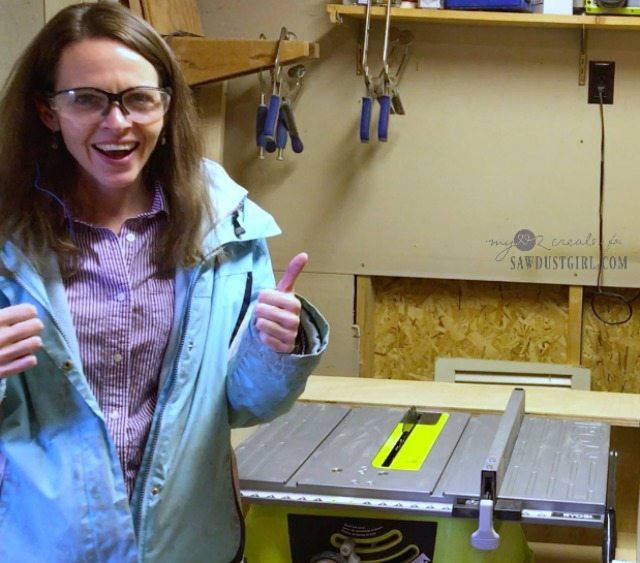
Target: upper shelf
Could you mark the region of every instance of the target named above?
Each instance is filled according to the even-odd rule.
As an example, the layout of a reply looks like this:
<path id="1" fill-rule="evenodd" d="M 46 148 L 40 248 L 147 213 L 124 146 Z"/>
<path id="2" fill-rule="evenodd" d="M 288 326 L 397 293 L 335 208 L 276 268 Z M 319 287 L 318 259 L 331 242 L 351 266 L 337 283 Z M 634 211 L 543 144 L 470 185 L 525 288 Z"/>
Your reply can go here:
<path id="1" fill-rule="evenodd" d="M 560 15 L 533 13 L 449 10 L 431 9 L 414 9 L 392 8 L 391 16 L 394 21 L 421 21 L 433 23 L 447 23 L 477 25 L 492 25 L 571 28 L 600 29 L 617 29 L 640 30 L 640 17 L 626 16 L 594 15 Z M 365 7 L 357 5 L 329 4 L 326 9 L 333 24 L 340 22 L 342 17 L 365 18 Z M 381 18 L 385 16 L 387 10 L 383 7 L 373 7 L 371 13 L 372 18 Z"/>

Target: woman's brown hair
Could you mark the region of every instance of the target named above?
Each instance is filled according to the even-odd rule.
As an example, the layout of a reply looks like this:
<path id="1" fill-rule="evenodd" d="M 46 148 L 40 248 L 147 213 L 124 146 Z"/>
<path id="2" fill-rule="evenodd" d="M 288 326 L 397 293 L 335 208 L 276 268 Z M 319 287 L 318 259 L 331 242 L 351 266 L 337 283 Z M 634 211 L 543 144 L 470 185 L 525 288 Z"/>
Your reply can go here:
<path id="1" fill-rule="evenodd" d="M 58 148 L 52 148 L 52 133 L 39 118 L 35 103 L 47 92 L 54 90 L 57 67 L 63 48 L 82 39 L 107 38 L 118 41 L 140 54 L 157 69 L 160 86 L 171 88 L 172 96 L 164 127 L 165 142 L 157 145 L 143 171 L 145 185 L 152 186 L 159 182 L 165 192 L 168 210 L 168 224 L 161 237 L 156 261 L 162 272 L 169 275 L 175 267 L 193 265 L 202 255 L 202 232 L 213 223 L 214 213 L 204 185 L 202 169 L 203 144 L 191 92 L 168 46 L 153 28 L 117 2 L 102 1 L 72 5 L 62 10 L 42 28 L 15 64 L 3 89 L 0 103 L 0 249 L 8 241 L 14 243 L 41 270 L 49 251 L 54 250 L 64 273 L 69 274 L 77 257 L 77 249 L 69 232 L 61 203 L 73 184 L 77 164 L 61 142 Z"/>

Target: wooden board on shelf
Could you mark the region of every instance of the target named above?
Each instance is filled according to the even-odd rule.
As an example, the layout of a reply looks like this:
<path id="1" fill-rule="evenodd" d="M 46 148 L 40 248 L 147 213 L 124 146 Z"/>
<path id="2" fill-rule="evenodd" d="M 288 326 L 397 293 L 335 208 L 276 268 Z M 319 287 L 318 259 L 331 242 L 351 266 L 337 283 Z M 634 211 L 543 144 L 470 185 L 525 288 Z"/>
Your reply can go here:
<path id="1" fill-rule="evenodd" d="M 344 377 L 314 375 L 309 380 L 300 400 L 314 402 L 350 402 L 378 406 L 400 406 L 413 405 L 419 408 L 446 409 L 457 411 L 498 413 L 503 411 L 512 389 L 505 385 L 473 384 Z M 526 390 L 526 412 L 530 414 L 577 420 L 600 421 L 622 427 L 640 428 L 640 395 L 635 394 L 551 388 L 532 388 Z"/>
<path id="2" fill-rule="evenodd" d="M 168 42 L 180 63 L 188 83 L 193 86 L 249 74 L 274 67 L 278 41 L 266 40 L 225 39 L 198 37 L 174 36 L 168 38 Z M 291 64 L 304 59 L 319 57 L 319 44 L 309 42 L 293 40 L 283 42 L 280 51 L 280 64 Z"/>
<path id="3" fill-rule="evenodd" d="M 174 33 L 190 33 L 198 35 L 203 35 L 203 33 L 199 11 L 196 0 L 135 0 L 132 4 L 141 5 L 144 18 L 162 35 L 170 35 Z"/>

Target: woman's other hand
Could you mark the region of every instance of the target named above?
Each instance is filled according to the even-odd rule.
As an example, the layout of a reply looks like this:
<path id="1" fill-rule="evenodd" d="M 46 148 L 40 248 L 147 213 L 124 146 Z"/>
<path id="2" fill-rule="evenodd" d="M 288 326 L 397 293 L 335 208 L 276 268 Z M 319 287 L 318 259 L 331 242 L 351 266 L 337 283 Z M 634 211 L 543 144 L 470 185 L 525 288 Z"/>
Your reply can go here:
<path id="1" fill-rule="evenodd" d="M 26 304 L 20 304 L 0 309 L 0 378 L 11 376 L 33 367 L 38 363 L 34 352 L 42 346 L 42 341 L 39 335 L 43 328 L 43 324 L 37 316 L 37 312 L 34 306 Z"/>

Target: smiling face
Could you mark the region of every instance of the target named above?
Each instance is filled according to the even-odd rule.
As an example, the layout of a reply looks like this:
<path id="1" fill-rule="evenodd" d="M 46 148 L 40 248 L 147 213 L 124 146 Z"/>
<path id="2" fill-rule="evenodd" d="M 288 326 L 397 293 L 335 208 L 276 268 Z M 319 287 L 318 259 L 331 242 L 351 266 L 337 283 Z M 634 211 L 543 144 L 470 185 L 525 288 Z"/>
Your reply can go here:
<path id="1" fill-rule="evenodd" d="M 141 173 L 155 147 L 162 130 L 164 119 L 160 118 L 155 122 L 144 124 L 129 121 L 116 102 L 110 106 L 107 113 L 89 124 L 80 122 L 67 115 L 44 107 L 40 108 L 40 114 L 45 125 L 54 131 L 60 131 L 66 147 L 77 162 L 78 172 L 78 184 L 75 188 L 82 191 L 86 197 L 88 191 L 98 197 L 103 196 L 110 197 L 119 191 L 142 191 Z M 56 91 L 85 87 L 91 87 L 114 93 L 138 86 L 159 86 L 157 72 L 153 65 L 138 53 L 116 41 L 104 38 L 83 40 L 69 45 L 63 51 L 57 68 L 55 86 Z"/>

